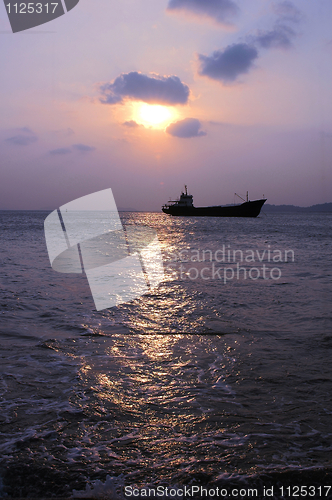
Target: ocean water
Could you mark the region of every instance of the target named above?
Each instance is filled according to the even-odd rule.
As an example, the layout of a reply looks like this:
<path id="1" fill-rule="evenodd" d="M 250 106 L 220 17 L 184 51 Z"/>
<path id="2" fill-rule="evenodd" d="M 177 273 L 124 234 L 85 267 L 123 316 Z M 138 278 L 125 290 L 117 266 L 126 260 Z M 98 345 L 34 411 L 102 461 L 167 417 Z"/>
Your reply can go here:
<path id="1" fill-rule="evenodd" d="M 304 495 L 313 498 L 332 498 L 332 381 L 331 371 L 332 337 L 332 214 L 290 214 L 262 215 L 256 219 L 172 218 L 160 213 L 122 213 L 125 224 L 147 225 L 157 231 L 164 258 L 165 280 L 148 294 L 129 303 L 96 312 L 86 276 L 61 274 L 51 270 L 42 226 L 48 212 L 2 211 L 0 215 L 1 233 L 0 260 L 0 341 L 1 349 L 0 410 L 0 496 L 17 498 L 86 497 L 128 498 L 147 495 L 147 488 L 160 488 L 158 497 L 179 498 L 184 487 L 204 488 L 184 491 L 187 498 L 297 498 Z"/>

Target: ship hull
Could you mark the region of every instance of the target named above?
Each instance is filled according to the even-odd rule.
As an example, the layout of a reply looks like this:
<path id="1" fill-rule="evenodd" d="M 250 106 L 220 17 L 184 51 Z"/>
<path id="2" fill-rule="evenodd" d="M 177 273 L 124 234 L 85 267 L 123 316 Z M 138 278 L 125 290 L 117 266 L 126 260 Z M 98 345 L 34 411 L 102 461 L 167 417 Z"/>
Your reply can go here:
<path id="1" fill-rule="evenodd" d="M 264 203 L 265 203 L 266 199 L 245 202 L 239 205 L 225 206 L 197 207 L 182 207 L 174 205 L 162 207 L 162 211 L 168 215 L 177 216 L 202 217 L 202 216 L 215 217 L 257 217 L 259 214 Z"/>

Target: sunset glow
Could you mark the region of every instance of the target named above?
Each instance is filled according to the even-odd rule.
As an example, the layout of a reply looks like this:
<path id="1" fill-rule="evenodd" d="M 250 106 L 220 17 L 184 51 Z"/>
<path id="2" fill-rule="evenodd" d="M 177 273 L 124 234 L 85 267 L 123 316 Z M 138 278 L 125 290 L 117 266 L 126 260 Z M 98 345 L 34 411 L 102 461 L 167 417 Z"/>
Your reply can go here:
<path id="1" fill-rule="evenodd" d="M 137 108 L 134 119 L 139 123 L 143 125 L 148 126 L 155 128 L 162 128 L 176 119 L 177 115 L 175 111 L 169 107 L 161 105 L 152 105 L 145 103 L 140 103 Z"/>

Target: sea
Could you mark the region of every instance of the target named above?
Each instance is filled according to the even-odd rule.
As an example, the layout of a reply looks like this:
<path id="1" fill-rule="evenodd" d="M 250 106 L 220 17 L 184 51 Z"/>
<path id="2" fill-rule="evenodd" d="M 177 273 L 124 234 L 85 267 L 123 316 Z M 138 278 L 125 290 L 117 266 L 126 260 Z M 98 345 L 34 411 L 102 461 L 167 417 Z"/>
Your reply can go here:
<path id="1" fill-rule="evenodd" d="M 45 242 L 44 221 L 50 211 L 1 211 L 0 216 L 1 243 L 0 248 L 0 498 L 177 498 L 332 498 L 332 214 L 288 213 L 264 214 L 255 219 L 170 217 L 161 213 L 122 212 L 123 224 L 149 227 L 157 232 L 163 258 L 164 278 L 160 285 L 130 301 L 97 312 L 85 274 L 63 274 L 52 269 Z"/>

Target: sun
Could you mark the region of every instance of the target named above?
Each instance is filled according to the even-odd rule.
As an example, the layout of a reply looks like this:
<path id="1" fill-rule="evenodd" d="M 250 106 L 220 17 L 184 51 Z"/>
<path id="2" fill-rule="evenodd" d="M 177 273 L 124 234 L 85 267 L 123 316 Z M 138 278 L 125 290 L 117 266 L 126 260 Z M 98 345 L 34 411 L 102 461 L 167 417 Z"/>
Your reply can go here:
<path id="1" fill-rule="evenodd" d="M 167 107 L 160 105 L 156 105 L 142 104 L 139 111 L 140 117 L 143 121 L 148 123 L 152 125 L 158 125 L 168 120 L 171 116 L 171 112 Z"/>
<path id="2" fill-rule="evenodd" d="M 157 128 L 162 128 L 166 126 L 173 121 L 176 116 L 176 112 L 171 108 L 166 106 L 154 104 L 140 103 L 137 107 L 134 112 L 134 120 L 138 123 L 148 127 Z"/>

